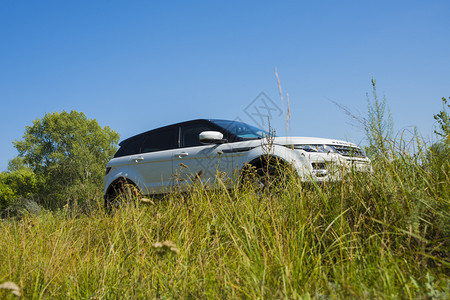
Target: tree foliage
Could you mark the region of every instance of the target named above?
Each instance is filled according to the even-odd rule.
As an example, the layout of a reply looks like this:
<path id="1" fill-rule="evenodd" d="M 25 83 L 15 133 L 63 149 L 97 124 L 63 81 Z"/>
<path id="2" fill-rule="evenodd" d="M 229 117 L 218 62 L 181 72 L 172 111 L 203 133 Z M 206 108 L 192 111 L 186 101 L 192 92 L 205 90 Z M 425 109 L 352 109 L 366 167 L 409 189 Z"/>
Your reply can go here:
<path id="1" fill-rule="evenodd" d="M 8 165 L 8 172 L 0 172 L 0 210 L 5 209 L 14 199 L 19 198 L 28 198 L 32 197 L 37 194 L 39 185 L 39 180 L 35 173 L 28 167 L 23 164 L 23 160 L 19 157 L 10 161 Z"/>
<path id="2" fill-rule="evenodd" d="M 8 165 L 7 170 L 10 172 L 18 171 L 19 170 L 29 168 L 24 162 L 24 160 L 23 158 L 18 156 L 8 162 Z"/>
<path id="3" fill-rule="evenodd" d="M 43 118 L 35 120 L 32 126 L 27 126 L 22 140 L 15 141 L 14 145 L 17 149 L 25 164 L 29 166 L 34 173 L 42 179 L 43 185 L 40 191 L 41 203 L 52 208 L 60 207 L 66 203 L 83 202 L 89 199 L 93 199 L 96 195 L 101 195 L 101 188 L 105 165 L 116 151 L 119 135 L 107 126 L 102 128 L 95 119 L 87 119 L 82 112 L 73 111 L 69 112 L 62 112 L 48 113 Z"/>
<path id="4" fill-rule="evenodd" d="M 442 99 L 443 103 L 443 110 L 438 113 L 438 114 L 434 115 L 434 119 L 438 122 L 439 126 L 439 127 L 435 132 L 436 134 L 440 136 L 444 139 L 444 143 L 449 144 L 450 142 L 450 116 L 448 112 L 447 113 L 447 108 L 450 108 L 450 104 L 448 104 L 448 98 L 443 97 Z"/>
<path id="5" fill-rule="evenodd" d="M 434 115 L 434 119 L 438 122 L 439 126 L 434 132 L 441 139 L 432 145 L 429 149 L 427 157 L 427 164 L 429 168 L 433 170 L 433 176 L 437 178 L 435 179 L 439 182 L 445 183 L 445 185 L 448 185 L 448 177 L 450 173 L 450 164 L 448 163 L 450 160 L 450 117 L 446 109 L 450 107 L 447 100 L 444 96 L 442 99 L 443 103 L 443 109 L 439 113 Z"/>
<path id="6" fill-rule="evenodd" d="M 36 176 L 32 170 L 27 168 L 9 172 L 4 172 L 0 173 L 0 209 L 4 209 L 13 199 L 20 197 L 28 198 L 33 195 L 35 195 L 38 189 L 38 180 Z"/>

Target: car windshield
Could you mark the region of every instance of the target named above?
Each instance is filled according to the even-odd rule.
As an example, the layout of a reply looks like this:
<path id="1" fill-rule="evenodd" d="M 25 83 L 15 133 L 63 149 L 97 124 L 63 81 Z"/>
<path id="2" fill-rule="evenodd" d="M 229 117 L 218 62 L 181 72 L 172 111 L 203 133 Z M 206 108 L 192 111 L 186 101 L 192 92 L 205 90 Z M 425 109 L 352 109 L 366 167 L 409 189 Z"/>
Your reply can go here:
<path id="1" fill-rule="evenodd" d="M 235 121 L 219 120 L 210 120 L 215 124 L 223 128 L 227 131 L 233 134 L 242 139 L 260 139 L 264 138 L 270 134 L 266 131 L 250 125 L 240 122 Z"/>

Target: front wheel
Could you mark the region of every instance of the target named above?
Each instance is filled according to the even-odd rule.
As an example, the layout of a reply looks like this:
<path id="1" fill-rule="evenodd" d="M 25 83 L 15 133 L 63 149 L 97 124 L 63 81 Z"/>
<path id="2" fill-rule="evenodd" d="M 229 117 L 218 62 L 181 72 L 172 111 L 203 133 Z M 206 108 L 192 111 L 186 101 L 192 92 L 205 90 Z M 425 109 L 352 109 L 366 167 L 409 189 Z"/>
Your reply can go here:
<path id="1" fill-rule="evenodd" d="M 116 209 L 129 203 L 133 203 L 137 199 L 138 199 L 141 194 L 138 189 L 135 185 L 124 180 L 120 180 L 112 185 L 109 192 L 105 195 L 105 208 L 109 211 Z"/>
<path id="2" fill-rule="evenodd" d="M 280 164 L 274 165 L 265 165 L 257 167 L 250 165 L 246 166 L 242 171 L 240 183 L 241 187 L 246 188 L 250 188 L 256 192 L 273 191 L 284 189 L 287 185 L 289 177 L 288 169 L 284 165 Z"/>

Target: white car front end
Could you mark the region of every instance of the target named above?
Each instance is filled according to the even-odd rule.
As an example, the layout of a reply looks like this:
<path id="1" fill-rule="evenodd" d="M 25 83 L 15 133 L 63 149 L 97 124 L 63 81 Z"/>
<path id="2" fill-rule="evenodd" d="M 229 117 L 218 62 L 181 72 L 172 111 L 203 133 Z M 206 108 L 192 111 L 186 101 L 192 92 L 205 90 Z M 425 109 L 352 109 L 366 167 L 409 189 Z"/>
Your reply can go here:
<path id="1" fill-rule="evenodd" d="M 236 152 L 235 160 L 239 169 L 254 158 L 268 155 L 276 157 L 291 164 L 296 170 L 301 181 L 334 181 L 340 179 L 342 174 L 353 171 L 372 171 L 370 159 L 366 157 L 359 147 L 352 143 L 338 140 L 330 139 L 306 137 L 276 137 L 272 139 L 265 139 L 234 143 L 233 148 L 238 150 L 243 149 L 251 149 L 248 151 Z"/>

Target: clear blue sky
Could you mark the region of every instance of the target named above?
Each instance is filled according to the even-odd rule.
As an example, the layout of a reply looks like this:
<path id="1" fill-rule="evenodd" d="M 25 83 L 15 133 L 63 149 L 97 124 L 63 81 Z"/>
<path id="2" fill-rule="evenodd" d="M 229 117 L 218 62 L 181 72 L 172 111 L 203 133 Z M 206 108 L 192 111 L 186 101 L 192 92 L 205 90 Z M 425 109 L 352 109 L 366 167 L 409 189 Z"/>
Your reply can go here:
<path id="1" fill-rule="evenodd" d="M 371 92 L 371 77 L 376 77 L 379 96 L 385 95 L 393 116 L 396 132 L 415 125 L 426 139 L 431 139 L 434 124 L 433 115 L 441 109 L 441 97 L 450 95 L 450 1 L 188 1 L 10 1 L 0 3 L 0 73 L 1 129 L 0 170 L 5 170 L 8 161 L 18 155 L 11 142 L 22 137 L 26 125 L 50 112 L 75 110 L 84 112 L 88 118 L 95 118 L 103 126 L 108 125 L 124 138 L 146 130 L 175 122 L 197 118 L 237 118 L 252 123 L 245 110 L 262 91 L 281 108 L 274 68 L 277 66 L 284 94 L 289 93 L 292 135 L 330 137 L 363 143 L 364 133 L 352 126 L 346 115 L 329 100 L 335 101 L 362 115 L 366 112 L 366 94 Z M 283 116 L 274 116 L 272 123 L 280 136 L 286 133 Z"/>

